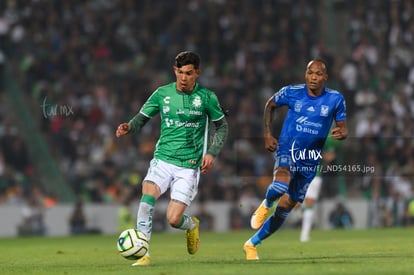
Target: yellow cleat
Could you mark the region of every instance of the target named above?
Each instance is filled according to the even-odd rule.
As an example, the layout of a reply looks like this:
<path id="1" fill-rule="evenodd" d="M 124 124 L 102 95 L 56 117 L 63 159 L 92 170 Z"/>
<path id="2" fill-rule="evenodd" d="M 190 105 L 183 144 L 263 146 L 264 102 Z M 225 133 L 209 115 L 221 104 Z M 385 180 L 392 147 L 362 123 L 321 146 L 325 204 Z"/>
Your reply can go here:
<path id="1" fill-rule="evenodd" d="M 266 220 L 269 214 L 270 210 L 270 208 L 266 208 L 263 201 L 253 214 L 251 218 L 250 224 L 252 228 L 252 229 L 256 230 L 260 228 Z"/>
<path id="2" fill-rule="evenodd" d="M 132 266 L 147 266 L 151 265 L 151 260 L 150 256 L 146 255 L 144 256 L 139 259 L 134 263 L 133 262 Z"/>
<path id="3" fill-rule="evenodd" d="M 251 245 L 246 242 L 243 247 L 244 251 L 246 255 L 246 260 L 259 260 L 259 259 L 256 246 L 252 245 Z"/>
<path id="4" fill-rule="evenodd" d="M 199 249 L 200 245 L 199 226 L 199 221 L 195 216 L 191 217 L 195 225 L 193 229 L 189 230 L 188 229 L 186 233 L 187 237 L 187 247 L 188 253 L 192 255 L 196 253 Z"/>

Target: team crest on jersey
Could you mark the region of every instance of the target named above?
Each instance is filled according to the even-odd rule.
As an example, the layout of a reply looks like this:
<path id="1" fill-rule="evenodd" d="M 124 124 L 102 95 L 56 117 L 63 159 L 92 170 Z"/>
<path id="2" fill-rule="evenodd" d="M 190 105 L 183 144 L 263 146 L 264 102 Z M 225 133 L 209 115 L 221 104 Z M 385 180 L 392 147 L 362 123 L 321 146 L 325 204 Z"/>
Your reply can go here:
<path id="1" fill-rule="evenodd" d="M 199 108 L 199 106 L 200 108 L 202 104 L 201 97 L 199 96 L 195 96 L 195 97 L 192 102 L 193 107 Z"/>
<path id="2" fill-rule="evenodd" d="M 302 107 L 302 103 L 300 101 L 296 101 L 294 107 L 295 112 L 300 112 L 300 111 Z"/>
<path id="3" fill-rule="evenodd" d="M 329 108 L 329 106 L 325 105 L 321 105 L 321 108 L 320 115 L 326 117 L 328 116 Z"/>

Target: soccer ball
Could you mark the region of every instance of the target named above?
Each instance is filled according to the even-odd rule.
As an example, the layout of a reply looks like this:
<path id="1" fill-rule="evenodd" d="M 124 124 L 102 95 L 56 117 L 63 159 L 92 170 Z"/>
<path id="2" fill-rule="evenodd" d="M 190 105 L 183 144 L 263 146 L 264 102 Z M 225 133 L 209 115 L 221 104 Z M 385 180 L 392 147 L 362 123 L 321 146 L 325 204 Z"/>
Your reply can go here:
<path id="1" fill-rule="evenodd" d="M 149 248 L 149 243 L 147 238 L 145 234 L 137 229 L 125 229 L 119 236 L 117 243 L 117 248 L 121 256 L 129 260 L 137 260 L 145 255 Z"/>

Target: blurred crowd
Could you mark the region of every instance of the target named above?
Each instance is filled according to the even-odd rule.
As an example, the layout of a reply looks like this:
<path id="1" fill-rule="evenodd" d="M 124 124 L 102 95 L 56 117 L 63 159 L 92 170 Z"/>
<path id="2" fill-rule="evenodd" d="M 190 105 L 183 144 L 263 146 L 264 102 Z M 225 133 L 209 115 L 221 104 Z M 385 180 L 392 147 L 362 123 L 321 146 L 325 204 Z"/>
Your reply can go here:
<path id="1" fill-rule="evenodd" d="M 374 167 L 368 172 L 347 171 L 343 179 L 348 197 L 364 197 L 370 201 L 370 226 L 404 225 L 409 215 L 407 204 L 414 196 L 413 178 L 414 164 L 414 89 L 414 5 L 411 0 L 363 1 L 335 1 L 330 12 L 344 13 L 346 22 L 336 22 L 346 39 L 347 45 L 339 45 L 341 52 L 334 52 L 322 35 L 323 0 L 245 0 L 189 0 L 158 1 L 148 0 L 74 0 L 70 1 L 36 0 L 8 0 L 0 2 L 0 70 L 6 63 L 11 66 L 33 116 L 66 180 L 74 192 L 86 202 L 105 203 L 122 203 L 140 195 L 139 185 L 147 169 L 159 131 L 159 122 L 155 118 L 139 133 L 117 140 L 113 134 L 118 124 L 129 120 L 155 88 L 173 80 L 172 66 L 175 55 L 182 50 L 195 50 L 202 57 L 202 74 L 199 81 L 217 93 L 224 108 L 229 111 L 229 138 L 211 173 L 201 178 L 198 200 L 202 202 L 226 200 L 245 205 L 257 206 L 258 194 L 262 195 L 270 180 L 273 163 L 272 156 L 264 150 L 261 138 L 263 106 L 268 97 L 284 85 L 303 82 L 305 66 L 311 58 L 320 57 L 327 61 L 330 78 L 329 86 L 344 93 L 347 101 L 350 137 L 337 152 L 338 163 Z M 35 195 L 41 197 L 42 184 L 35 180 L 34 162 L 40 161 L 30 154 L 22 135 L 31 134 L 16 128 L 14 121 L 20 118 L 10 107 L 2 106 L 0 116 L 1 131 L 0 180 L 0 204 L 22 203 Z M 326 175 L 321 198 L 337 197 L 340 191 L 338 176 Z"/>

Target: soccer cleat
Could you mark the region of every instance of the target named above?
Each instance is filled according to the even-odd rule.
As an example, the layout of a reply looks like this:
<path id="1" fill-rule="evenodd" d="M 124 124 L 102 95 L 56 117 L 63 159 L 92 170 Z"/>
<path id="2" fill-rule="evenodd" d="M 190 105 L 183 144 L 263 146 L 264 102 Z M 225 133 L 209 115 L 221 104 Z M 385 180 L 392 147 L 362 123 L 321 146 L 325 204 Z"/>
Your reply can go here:
<path id="1" fill-rule="evenodd" d="M 188 253 L 192 255 L 196 253 L 198 250 L 200 246 L 199 226 L 199 221 L 195 216 L 191 217 L 195 225 L 193 229 L 189 230 L 188 229 L 186 233 L 187 237 L 187 247 Z"/>
<path id="2" fill-rule="evenodd" d="M 270 208 L 266 208 L 263 201 L 253 214 L 251 218 L 250 224 L 252 229 L 256 230 L 260 228 L 262 226 L 270 212 Z"/>
<path id="3" fill-rule="evenodd" d="M 147 266 L 151 265 L 151 260 L 150 256 L 146 255 L 144 256 L 139 259 L 134 263 L 133 262 L 132 266 Z"/>
<path id="4" fill-rule="evenodd" d="M 246 255 L 246 260 L 259 260 L 258 253 L 257 255 L 257 250 L 256 246 L 252 245 L 251 245 L 246 242 L 243 247 L 243 249 Z"/>
<path id="5" fill-rule="evenodd" d="M 302 234 L 301 233 L 300 240 L 302 242 L 306 242 L 310 241 L 310 237 L 308 235 Z"/>

